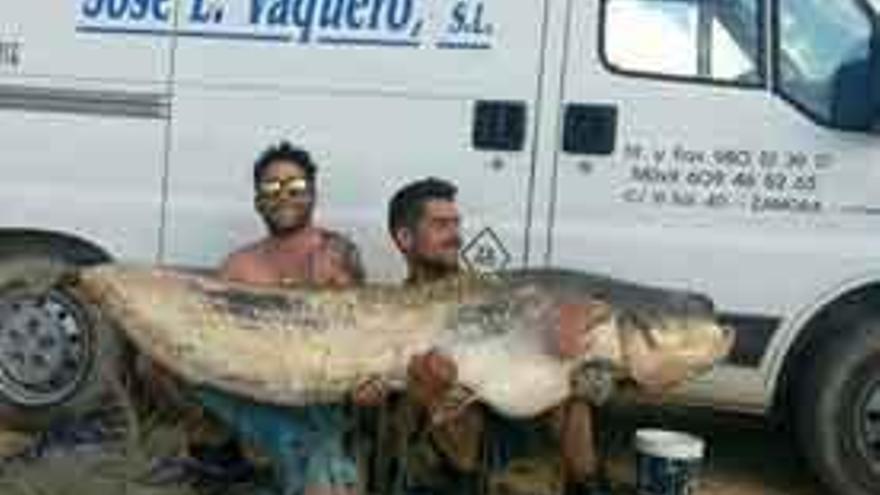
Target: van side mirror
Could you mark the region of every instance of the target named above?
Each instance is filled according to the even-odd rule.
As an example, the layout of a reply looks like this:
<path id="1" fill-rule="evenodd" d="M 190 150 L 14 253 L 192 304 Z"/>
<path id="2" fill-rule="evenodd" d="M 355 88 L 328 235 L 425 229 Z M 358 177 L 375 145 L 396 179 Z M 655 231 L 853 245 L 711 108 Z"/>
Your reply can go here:
<path id="1" fill-rule="evenodd" d="M 835 76 L 833 88 L 832 103 L 832 121 L 834 126 L 843 130 L 867 132 L 874 131 L 880 133 L 880 20 L 875 20 L 873 24 L 871 44 L 868 56 L 864 58 L 855 59 L 840 67 Z"/>
<path id="2" fill-rule="evenodd" d="M 871 44 L 867 58 L 855 59 L 840 67 L 835 76 L 834 85 L 834 93 L 832 97 L 832 119 L 835 127 L 848 131 L 875 132 L 880 133 L 880 17 L 875 16 L 872 25 Z"/>
<path id="3" fill-rule="evenodd" d="M 880 11 L 876 11 L 876 7 L 874 7 L 875 13 L 873 25 L 873 33 L 871 45 L 870 67 L 871 77 L 871 96 L 870 105 L 874 111 L 874 116 L 872 128 L 876 133 L 880 134 Z"/>
<path id="4" fill-rule="evenodd" d="M 872 86 L 877 86 L 876 77 L 872 77 L 869 59 L 860 59 L 846 64 L 839 68 L 835 77 L 834 91 L 832 103 L 832 118 L 834 126 L 842 130 L 853 131 L 868 131 L 872 129 L 874 121 L 877 115 L 873 105 L 869 104 L 872 100 L 874 92 Z"/>

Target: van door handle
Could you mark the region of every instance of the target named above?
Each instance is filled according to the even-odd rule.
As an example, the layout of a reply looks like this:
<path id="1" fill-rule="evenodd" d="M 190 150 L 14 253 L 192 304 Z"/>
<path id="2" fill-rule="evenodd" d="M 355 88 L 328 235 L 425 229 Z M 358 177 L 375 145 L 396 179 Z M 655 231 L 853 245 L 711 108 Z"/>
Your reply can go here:
<path id="1" fill-rule="evenodd" d="M 527 116 L 527 103 L 520 101 L 477 101 L 475 104 L 472 131 L 472 145 L 476 150 L 497 151 L 523 151 L 525 143 Z"/>
<path id="2" fill-rule="evenodd" d="M 616 148 L 618 111 L 616 106 L 608 105 L 572 103 L 566 105 L 565 109 L 562 145 L 564 151 L 571 154 L 580 155 L 611 155 Z"/>

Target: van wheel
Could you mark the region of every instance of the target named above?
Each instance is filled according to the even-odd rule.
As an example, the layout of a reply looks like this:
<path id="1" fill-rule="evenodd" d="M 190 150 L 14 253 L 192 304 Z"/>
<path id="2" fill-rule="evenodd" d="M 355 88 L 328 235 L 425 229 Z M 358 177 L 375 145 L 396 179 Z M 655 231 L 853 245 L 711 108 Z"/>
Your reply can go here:
<path id="1" fill-rule="evenodd" d="M 811 462 L 816 472 L 834 493 L 842 495 L 864 495 L 880 493 L 880 319 L 874 317 L 855 325 L 851 332 L 836 333 L 816 356 L 815 365 L 804 375 L 797 404 L 798 426 L 801 450 Z"/>
<path id="2" fill-rule="evenodd" d="M 8 256 L 0 259 L 0 424 L 6 427 L 28 430 L 42 429 L 59 419 L 96 410 L 112 390 L 111 382 L 119 369 L 120 347 L 113 331 L 70 289 L 58 283 L 73 265 L 54 256 L 38 257 Z"/>

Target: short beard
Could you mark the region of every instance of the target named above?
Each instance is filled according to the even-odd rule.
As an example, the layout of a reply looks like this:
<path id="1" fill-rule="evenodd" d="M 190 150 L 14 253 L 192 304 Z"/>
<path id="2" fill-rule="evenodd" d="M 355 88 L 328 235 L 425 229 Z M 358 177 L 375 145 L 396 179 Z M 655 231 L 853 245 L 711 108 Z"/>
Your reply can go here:
<path id="1" fill-rule="evenodd" d="M 302 231 L 311 224 L 311 210 L 304 215 L 302 220 L 292 225 L 283 226 L 273 221 L 270 214 L 261 213 L 264 224 L 272 237 L 283 237 Z"/>
<path id="2" fill-rule="evenodd" d="M 457 274 L 460 270 L 458 262 L 450 264 L 449 262 L 421 257 L 416 257 L 411 260 L 411 265 L 415 271 L 417 271 L 419 277 L 428 280 L 436 280 Z"/>
<path id="3" fill-rule="evenodd" d="M 264 222 L 269 232 L 272 237 L 284 237 L 303 230 L 309 223 L 305 221 L 291 226 L 279 226 L 266 219 Z"/>

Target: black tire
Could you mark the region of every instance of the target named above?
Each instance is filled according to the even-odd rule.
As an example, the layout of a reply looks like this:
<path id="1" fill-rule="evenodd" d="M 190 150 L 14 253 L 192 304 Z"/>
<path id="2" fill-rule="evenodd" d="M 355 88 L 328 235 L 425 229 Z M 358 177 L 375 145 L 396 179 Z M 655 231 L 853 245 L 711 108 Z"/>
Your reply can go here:
<path id="1" fill-rule="evenodd" d="M 119 391 L 122 356 L 121 342 L 111 327 L 69 287 L 60 283 L 74 265 L 60 256 L 48 254 L 39 254 L 30 256 L 10 255 L 0 257 L 0 423 L 3 427 L 29 431 L 41 430 L 58 420 L 96 411 L 107 405 L 107 399 Z"/>
<path id="2" fill-rule="evenodd" d="M 837 333 L 817 348 L 814 363 L 803 376 L 795 409 L 801 450 L 823 482 L 837 495 L 875 495 L 880 493 L 880 318 L 867 317 L 850 326 L 850 331 Z"/>

